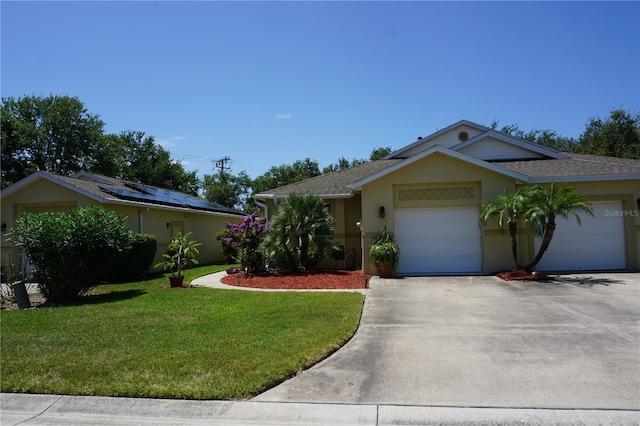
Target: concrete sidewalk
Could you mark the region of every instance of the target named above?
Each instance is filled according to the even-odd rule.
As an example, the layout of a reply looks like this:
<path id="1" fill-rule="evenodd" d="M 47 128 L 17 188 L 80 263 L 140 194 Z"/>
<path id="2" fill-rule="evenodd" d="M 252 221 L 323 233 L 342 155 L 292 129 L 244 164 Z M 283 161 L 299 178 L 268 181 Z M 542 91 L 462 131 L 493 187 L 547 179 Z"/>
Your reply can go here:
<path id="1" fill-rule="evenodd" d="M 0 394 L 0 424 L 4 426 L 17 425 L 243 425 L 417 425 L 542 425 L 638 425 L 638 412 L 605 410 L 554 410 L 433 407 L 296 403 L 254 402 L 198 401 L 95 397 L 83 397 L 48 395 Z"/>

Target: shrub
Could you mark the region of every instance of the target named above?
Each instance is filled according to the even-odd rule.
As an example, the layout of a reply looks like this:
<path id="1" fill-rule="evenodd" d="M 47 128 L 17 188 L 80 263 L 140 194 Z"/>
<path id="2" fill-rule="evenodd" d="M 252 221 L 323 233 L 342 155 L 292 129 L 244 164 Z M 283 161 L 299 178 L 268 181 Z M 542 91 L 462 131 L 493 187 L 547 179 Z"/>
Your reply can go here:
<path id="1" fill-rule="evenodd" d="M 277 265 L 288 271 L 301 271 L 315 269 L 320 262 L 328 257 L 328 249 L 338 249 L 333 234 L 335 226 L 333 218 L 319 197 L 311 195 L 292 195 L 279 204 L 279 208 L 271 221 L 272 231 L 265 240 L 265 244 L 268 248 L 269 263 Z"/>
<path id="2" fill-rule="evenodd" d="M 126 224 L 125 219 L 114 212 L 99 206 L 74 209 L 71 213 L 57 212 L 25 213 L 18 218 L 15 227 L 9 232 L 9 239 L 36 265 L 35 276 L 41 291 L 48 301 L 60 302 L 75 299 L 97 284 L 106 276 L 107 268 L 120 253 L 129 249 L 132 241 L 132 233 Z"/>
<path id="3" fill-rule="evenodd" d="M 156 264 L 153 268 L 161 268 L 172 273 L 173 276 L 181 276 L 182 270 L 186 268 L 189 264 L 198 265 L 199 263 L 196 257 L 199 253 L 198 247 L 202 245 L 196 241 L 187 239 L 193 233 L 191 232 L 184 234 L 179 232 L 171 238 L 172 239 L 167 248 L 167 253 L 162 255 L 164 260 Z"/>
<path id="4" fill-rule="evenodd" d="M 104 280 L 108 282 L 131 282 L 139 279 L 151 268 L 157 249 L 157 241 L 155 235 L 147 234 L 133 234 L 130 250 L 124 250 L 115 257 L 114 262 L 110 267 Z"/>
<path id="5" fill-rule="evenodd" d="M 262 242 L 270 230 L 266 225 L 266 218 L 259 218 L 255 212 L 250 215 L 243 217 L 241 224 L 235 224 L 231 222 L 227 222 L 227 228 L 221 239 L 223 247 L 223 252 L 230 255 L 240 264 L 240 268 L 246 273 L 252 273 L 264 271 L 265 267 L 264 262 L 264 256 L 261 249 Z"/>

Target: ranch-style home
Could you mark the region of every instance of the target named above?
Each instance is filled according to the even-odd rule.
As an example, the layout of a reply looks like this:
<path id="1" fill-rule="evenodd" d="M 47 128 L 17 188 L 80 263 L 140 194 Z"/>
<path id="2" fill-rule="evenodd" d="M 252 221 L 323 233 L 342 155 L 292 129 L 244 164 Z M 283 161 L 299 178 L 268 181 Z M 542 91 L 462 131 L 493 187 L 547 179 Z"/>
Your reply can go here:
<path id="1" fill-rule="evenodd" d="M 215 234 L 226 227 L 227 221 L 237 222 L 242 217 L 242 212 L 186 194 L 178 192 L 83 172 L 70 176 L 64 176 L 43 171 L 39 171 L 6 188 L 0 193 L 2 234 L 1 241 L 1 257 L 3 266 L 7 267 L 8 253 L 12 254 L 14 263 L 19 257 L 18 252 L 5 235 L 22 213 L 41 211 L 69 211 L 74 208 L 96 205 L 101 205 L 126 217 L 130 229 L 134 232 L 152 234 L 156 236 L 158 248 L 154 262 L 160 261 L 162 255 L 166 250 L 172 236 L 179 232 L 193 232 L 190 238 L 202 243 L 198 260 L 202 263 L 207 263 L 224 260 L 220 242 L 215 239 Z"/>
<path id="2" fill-rule="evenodd" d="M 336 237 L 346 253 L 345 266 L 362 266 L 365 271 L 371 271 L 366 250 L 383 226 L 396 237 L 401 252 L 398 273 L 402 275 L 455 274 L 488 274 L 513 269 L 508 233 L 499 231 L 496 220 L 483 227 L 479 222 L 480 211 L 486 203 L 507 191 L 513 193 L 522 185 L 568 183 L 593 204 L 594 217 L 582 215 L 582 227 L 573 220 L 565 221 L 560 218 L 551 244 L 538 267 L 539 271 L 581 271 L 616 270 L 639 271 L 640 265 L 640 160 L 607 157 L 559 152 L 466 120 L 462 120 L 389 154 L 382 159 L 256 194 L 254 198 L 265 207 L 267 218 L 275 212 L 279 201 L 291 194 L 314 194 L 320 196 L 331 210 L 336 222 Z M 541 240 L 522 224 L 518 237 L 520 262 L 525 265 L 534 257 Z M 349 254 L 356 258 L 352 263 Z M 342 267 L 342 260 L 335 265 Z"/>

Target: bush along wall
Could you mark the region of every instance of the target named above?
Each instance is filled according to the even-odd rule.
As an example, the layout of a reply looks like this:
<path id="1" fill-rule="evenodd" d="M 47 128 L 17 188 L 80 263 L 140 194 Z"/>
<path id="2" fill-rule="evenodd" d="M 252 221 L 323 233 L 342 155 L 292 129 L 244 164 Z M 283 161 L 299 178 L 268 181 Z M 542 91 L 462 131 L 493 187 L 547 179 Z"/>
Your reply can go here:
<path id="1" fill-rule="evenodd" d="M 119 252 L 115 257 L 103 280 L 110 283 L 129 282 L 141 279 L 150 270 L 157 251 L 157 241 L 155 235 L 149 234 L 133 234 L 130 249 Z"/>

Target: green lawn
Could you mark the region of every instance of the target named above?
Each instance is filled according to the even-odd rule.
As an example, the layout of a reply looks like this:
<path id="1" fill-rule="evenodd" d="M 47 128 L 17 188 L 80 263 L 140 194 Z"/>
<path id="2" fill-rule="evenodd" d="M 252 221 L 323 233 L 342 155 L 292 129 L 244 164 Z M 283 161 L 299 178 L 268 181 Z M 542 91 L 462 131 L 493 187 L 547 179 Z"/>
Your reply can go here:
<path id="1" fill-rule="evenodd" d="M 83 303 L 72 306 L 1 312 L 1 391 L 6 392 L 200 399 L 242 399 L 256 395 L 322 359 L 349 340 L 357 327 L 364 297 L 357 293 L 280 293 L 220 290 L 205 288 L 167 288 L 168 280 L 164 277 L 144 282 L 101 286 Z M 201 275 L 224 269 L 226 266 L 205 266 L 187 271 L 185 282 Z"/>

